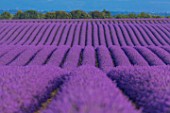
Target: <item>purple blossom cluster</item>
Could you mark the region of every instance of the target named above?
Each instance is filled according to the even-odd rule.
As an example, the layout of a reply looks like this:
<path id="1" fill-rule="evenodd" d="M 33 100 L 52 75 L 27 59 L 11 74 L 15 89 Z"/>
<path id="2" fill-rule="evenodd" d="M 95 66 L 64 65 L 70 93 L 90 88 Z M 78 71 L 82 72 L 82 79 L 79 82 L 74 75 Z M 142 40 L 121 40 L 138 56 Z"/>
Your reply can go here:
<path id="1" fill-rule="evenodd" d="M 82 61 L 82 65 L 88 65 L 95 66 L 96 61 L 96 57 L 95 50 L 92 46 L 86 46 L 83 51 L 83 55 L 82 59 L 83 57 Z"/>
<path id="2" fill-rule="evenodd" d="M 149 46 L 151 47 L 147 47 L 160 58 L 161 58 L 164 63 L 166 64 L 170 64 L 170 60 L 169 57 L 170 59 L 170 54 L 165 50 L 161 48 L 153 46 Z"/>
<path id="3" fill-rule="evenodd" d="M 111 46 L 109 49 L 113 60 L 115 65 L 118 66 L 131 66 L 131 64 L 128 58 L 121 48 L 122 47 L 116 46 Z"/>
<path id="4" fill-rule="evenodd" d="M 112 70 L 108 73 L 108 76 L 114 81 L 116 81 L 117 85 L 137 106 L 138 107 L 142 108 L 143 112 L 146 113 L 167 113 L 170 111 L 169 107 L 170 107 L 170 82 L 170 68 L 169 66 L 165 66 L 159 67 L 161 66 L 156 67 L 152 67 L 146 66 L 148 67 L 142 67 L 137 66 L 133 67 L 119 67 Z"/>
<path id="5" fill-rule="evenodd" d="M 163 61 L 155 54 L 147 48 L 146 48 L 142 46 L 139 46 L 134 48 L 146 59 L 147 62 L 148 60 L 149 65 L 153 66 L 154 65 L 165 65 Z"/>
<path id="6" fill-rule="evenodd" d="M 82 47 L 80 46 L 73 46 L 68 52 L 67 56 L 63 59 L 63 65 L 61 65 L 61 67 L 67 70 L 71 70 L 75 68 L 79 65 L 81 58 L 80 59 L 81 55 Z"/>
<path id="7" fill-rule="evenodd" d="M 63 75 L 68 74 L 63 70 L 61 69 L 56 67 L 52 67 L 48 66 L 49 67 L 43 66 L 42 67 L 36 66 L 22 67 L 18 67 L 14 66 L 16 67 L 0 67 L 0 109 L 1 113 L 31 113 L 40 107 L 40 104 L 48 99 L 51 91 L 58 87 L 63 83 L 62 76 Z"/>
<path id="8" fill-rule="evenodd" d="M 97 59 L 99 63 L 99 68 L 104 71 L 107 72 L 114 66 L 110 53 L 108 49 L 104 46 L 99 46 L 101 47 L 98 47 L 96 51 L 97 51 Z"/>
<path id="9" fill-rule="evenodd" d="M 114 83 L 107 77 L 105 73 L 94 67 L 88 66 L 84 66 L 72 71 L 69 75 L 69 77 L 66 83 L 61 86 L 62 90 L 58 92 L 46 109 L 41 111 L 41 113 L 88 113 L 86 112 L 95 113 L 140 113 L 140 110 L 135 109 L 135 106 L 128 100 L 126 96 L 123 95 L 121 91 L 117 88 L 115 83 Z"/>
<path id="10" fill-rule="evenodd" d="M 148 65 L 147 61 L 133 48 L 129 46 L 125 46 L 127 47 L 122 47 L 123 50 L 128 57 L 130 61 L 133 65 L 146 66 Z"/>
<path id="11" fill-rule="evenodd" d="M 60 66 L 63 60 L 63 59 L 68 52 L 69 51 L 69 47 L 67 46 L 58 46 L 55 51 L 52 51 L 52 54 L 49 58 L 48 62 L 45 63 L 48 65 Z"/>

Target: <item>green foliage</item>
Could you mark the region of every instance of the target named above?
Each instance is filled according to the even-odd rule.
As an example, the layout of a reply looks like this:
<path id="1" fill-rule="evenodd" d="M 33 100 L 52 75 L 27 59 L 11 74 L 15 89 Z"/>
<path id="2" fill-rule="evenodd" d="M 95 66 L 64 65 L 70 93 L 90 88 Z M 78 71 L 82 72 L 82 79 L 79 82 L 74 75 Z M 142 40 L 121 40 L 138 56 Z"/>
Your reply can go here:
<path id="1" fill-rule="evenodd" d="M 112 18 L 111 12 L 104 9 L 102 12 L 104 16 L 104 18 Z"/>
<path id="2" fill-rule="evenodd" d="M 114 17 L 119 19 L 120 18 L 137 18 L 139 16 L 133 13 L 129 13 L 129 14 L 124 15 L 126 14 L 119 14 L 114 16 Z"/>
<path id="3" fill-rule="evenodd" d="M 142 13 L 138 14 L 138 18 L 151 18 L 152 16 L 151 15 L 144 12 L 140 12 Z"/>
<path id="4" fill-rule="evenodd" d="M 71 17 L 71 15 L 64 11 L 56 11 L 56 19 L 70 19 Z"/>
<path id="5" fill-rule="evenodd" d="M 161 16 L 157 15 L 153 15 L 152 18 L 164 18 Z"/>
<path id="6" fill-rule="evenodd" d="M 139 15 L 132 13 L 126 15 L 124 14 L 119 14 L 114 16 L 114 18 L 163 18 L 161 16 L 153 15 L 142 12 L 143 13 L 137 14 Z"/>
<path id="7" fill-rule="evenodd" d="M 13 19 L 23 19 L 24 18 L 24 14 L 21 10 L 17 10 L 19 11 L 14 15 Z"/>
<path id="8" fill-rule="evenodd" d="M 135 15 L 137 14 L 131 13 L 126 16 L 129 18 L 137 18 L 139 16 Z"/>
<path id="9" fill-rule="evenodd" d="M 56 19 L 56 13 L 54 12 L 47 12 L 44 16 L 45 19 Z"/>
<path id="10" fill-rule="evenodd" d="M 105 18 L 105 16 L 103 12 L 95 11 L 93 11 L 88 14 L 94 19 L 101 19 Z"/>
<path id="11" fill-rule="evenodd" d="M 41 13 L 39 13 L 39 19 L 46 19 L 45 16 L 45 14 Z"/>
<path id="12" fill-rule="evenodd" d="M 76 10 L 72 11 L 69 13 L 68 13 L 64 11 L 48 12 L 44 14 L 38 12 L 34 10 L 28 10 L 24 12 L 23 12 L 20 10 L 19 9 L 17 13 L 13 15 L 8 12 L 4 12 L 0 15 L 0 19 L 86 19 L 91 18 L 96 19 L 113 18 L 165 18 L 165 16 L 152 15 L 147 13 L 143 12 L 139 14 L 132 13 L 128 14 L 120 14 L 113 16 L 112 17 L 111 12 L 110 12 L 106 10 L 101 11 L 103 12 L 97 11 L 92 11 L 88 13 L 85 12 L 81 10 Z M 166 16 L 166 18 L 170 18 L 170 16 Z"/>
<path id="13" fill-rule="evenodd" d="M 73 10 L 75 11 L 71 11 L 70 14 L 72 15 L 72 19 L 85 19 L 90 18 L 90 15 L 85 12 L 81 10 Z"/>
<path id="14" fill-rule="evenodd" d="M 23 15 L 23 19 L 39 19 L 40 17 L 40 15 L 37 11 L 33 10 L 28 10 L 26 11 L 25 11 Z"/>
<path id="15" fill-rule="evenodd" d="M 124 18 L 128 18 L 128 16 L 127 15 L 119 14 L 117 15 L 116 15 L 113 17 L 119 19 Z"/>
<path id="16" fill-rule="evenodd" d="M 12 19 L 12 15 L 8 12 L 4 12 L 0 15 L 0 19 Z"/>

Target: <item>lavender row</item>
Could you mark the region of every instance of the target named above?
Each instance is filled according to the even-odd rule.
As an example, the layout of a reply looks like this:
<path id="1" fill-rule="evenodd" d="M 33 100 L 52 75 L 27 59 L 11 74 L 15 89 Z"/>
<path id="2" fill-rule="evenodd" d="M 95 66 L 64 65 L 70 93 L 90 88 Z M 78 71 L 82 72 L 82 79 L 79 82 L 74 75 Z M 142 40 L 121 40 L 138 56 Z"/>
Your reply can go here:
<path id="1" fill-rule="evenodd" d="M 62 85 L 64 81 L 63 82 L 64 75 L 68 73 L 58 67 L 42 66 L 20 67 L 7 67 L 3 66 L 1 67 L 0 68 L 0 81 L 1 79 L 0 88 L 0 109 L 2 113 L 32 113 L 40 108 L 42 103 L 47 101 L 51 97 L 50 93 L 61 86 Z"/>
<path id="2" fill-rule="evenodd" d="M 108 75 L 113 81 L 117 83 L 117 85 L 123 92 L 126 95 L 133 101 L 138 108 L 141 108 L 143 113 L 167 113 L 169 112 L 170 102 L 169 104 L 170 98 L 170 94 L 169 96 L 170 90 L 170 67 L 168 66 L 157 66 L 149 67 L 151 66 L 141 67 L 136 66 L 132 67 L 121 67 L 115 68 L 110 71 Z"/>
<path id="3" fill-rule="evenodd" d="M 103 45 L 107 47 L 109 47 L 113 45 L 128 46 L 140 46 L 138 45 L 144 46 L 153 45 L 157 46 L 168 45 L 170 44 L 170 31 L 168 25 L 160 24 L 146 24 L 122 23 L 106 24 L 99 21 L 85 22 L 87 21 L 80 21 L 82 22 L 62 23 L 10 23 L 12 24 L 6 23 L 0 24 L 0 45 L 53 45 L 58 46 L 63 45 L 67 45 L 71 47 L 74 45 L 87 46 L 92 46 L 97 47 L 101 45 Z"/>
<path id="4" fill-rule="evenodd" d="M 84 65 L 89 65 L 98 67 L 104 71 L 107 72 L 113 67 L 120 66 L 131 66 L 135 65 L 142 66 L 147 66 L 166 65 L 170 65 L 170 46 L 164 46 L 160 47 L 156 46 L 146 46 L 148 47 L 141 46 L 137 46 L 133 47 L 127 46 L 122 47 L 116 46 L 112 46 L 108 48 L 104 46 L 100 46 L 96 48 L 89 46 L 84 47 L 80 46 L 75 46 L 71 47 L 67 46 L 0 46 L 1 47 L 0 54 L 0 65 L 18 66 L 37 65 L 52 65 L 61 67 L 68 70 L 71 70 L 79 66 Z"/>
<path id="5" fill-rule="evenodd" d="M 164 113 L 169 112 L 169 107 L 170 79 L 170 66 L 142 66 L 120 67 L 114 68 L 109 72 L 107 77 L 105 73 L 98 69 L 92 66 L 84 66 L 77 68 L 70 72 L 65 71 L 57 67 L 51 66 L 34 66 L 18 67 L 2 66 L 0 69 L 0 81 L 1 79 L 0 88 L 0 106 L 1 112 L 6 113 L 31 113 L 35 112 L 44 113 L 57 113 L 55 112 L 64 113 L 84 113 L 88 112 L 107 113 L 115 112 L 118 113 Z"/>
<path id="6" fill-rule="evenodd" d="M 128 100 L 128 98 L 123 95 L 121 91 L 117 88 L 115 83 L 111 83 L 113 82 L 107 78 L 106 74 L 94 67 L 88 66 L 84 66 L 72 71 L 69 75 L 69 77 L 67 81 L 61 86 L 61 90 L 59 90 L 52 100 L 45 109 L 40 109 L 39 112 L 42 113 L 57 113 L 55 112 L 64 113 L 88 113 L 86 112 L 93 113 L 113 113 L 111 112 L 118 113 L 140 113 L 140 110 L 135 109 L 135 108 L 132 103 Z"/>
<path id="7" fill-rule="evenodd" d="M 164 24 L 168 24 L 170 23 L 170 19 L 166 18 L 168 19 L 162 18 L 163 19 L 159 18 L 161 19 L 155 19 L 151 18 L 153 19 L 55 19 L 57 20 L 51 19 L 52 20 L 48 19 L 49 20 L 43 19 L 35 19 L 19 20 L 1 20 L 0 23 L 65 23 L 80 22 L 84 21 L 86 22 L 97 21 L 101 23 L 137 23 L 148 24 L 159 23 Z"/>

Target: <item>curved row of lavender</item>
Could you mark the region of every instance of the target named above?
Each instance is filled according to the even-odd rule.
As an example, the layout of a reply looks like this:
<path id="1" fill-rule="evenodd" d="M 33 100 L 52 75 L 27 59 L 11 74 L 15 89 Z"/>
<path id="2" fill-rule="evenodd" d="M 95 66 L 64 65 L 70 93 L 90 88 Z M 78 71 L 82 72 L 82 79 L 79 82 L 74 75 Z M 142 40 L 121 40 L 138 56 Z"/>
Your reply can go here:
<path id="1" fill-rule="evenodd" d="M 3 113 L 32 113 L 40 107 L 41 107 L 41 103 L 46 102 L 51 96 L 51 92 L 58 88 L 62 85 L 64 81 L 64 77 L 67 73 L 67 71 L 61 70 L 63 69 L 56 67 L 44 66 L 38 67 L 40 66 L 20 67 L 16 67 L 18 66 L 13 67 L 9 67 L 1 66 L 0 69 L 0 112 Z"/>
<path id="2" fill-rule="evenodd" d="M 62 45 L 64 46 L 9 46 L 0 46 L 1 47 L 0 54 L 0 65 L 19 66 L 45 65 L 49 65 L 58 66 L 68 70 L 71 70 L 79 66 L 84 65 L 89 65 L 98 67 L 102 70 L 106 72 L 110 71 L 110 68 L 120 66 L 131 66 L 135 65 L 142 66 L 149 66 L 166 65 L 170 65 L 170 46 L 160 46 L 162 47 L 154 46 L 146 46 L 148 47 L 138 46 L 133 47 L 127 46 L 120 47 L 118 46 L 112 46 L 108 48 L 104 46 L 100 46 L 95 49 L 94 47 L 90 46 L 83 47 L 79 46 L 75 46 L 71 47 Z"/>
<path id="3" fill-rule="evenodd" d="M 1 99 L 0 102 L 0 106 L 1 112 L 6 113 L 37 113 L 35 112 L 44 113 L 85 113 L 89 112 L 98 113 L 110 113 L 113 111 L 116 113 L 139 113 L 142 111 L 135 108 L 132 102 L 124 95 L 122 93 L 111 80 L 107 77 L 105 73 L 98 69 L 94 67 L 88 66 L 81 67 L 75 70 L 71 71 L 71 73 L 68 72 L 56 67 L 44 66 L 36 67 L 38 66 L 33 66 L 27 67 L 0 67 L 0 76 L 1 84 L 0 88 L 1 90 L 0 95 Z"/>
<path id="4" fill-rule="evenodd" d="M 68 79 L 65 83 L 61 88 L 61 91 L 60 91 L 56 94 L 51 102 L 46 108 L 47 109 L 43 110 L 40 109 L 40 113 L 140 113 L 140 110 L 137 110 L 133 104 L 129 101 L 127 97 L 123 95 L 121 91 L 117 88 L 116 84 L 111 81 L 106 75 L 105 73 L 94 67 L 88 66 L 84 66 L 79 68 L 78 68 L 70 73 Z"/>
<path id="5" fill-rule="evenodd" d="M 121 22 L 126 23 L 169 23 L 170 21 L 170 19 L 168 18 L 143 18 L 133 19 L 131 18 L 127 19 L 129 18 L 123 19 L 115 19 L 111 18 L 113 19 L 25 19 L 13 20 L 15 19 L 11 20 L 1 20 L 0 23 L 6 23 L 10 22 L 17 23 L 25 23 L 34 22 L 32 23 L 37 22 L 42 22 L 46 23 L 44 22 L 53 23 L 64 22 L 68 23 L 73 22 L 90 21 L 97 21 L 103 23 L 117 23 Z"/>
<path id="6" fill-rule="evenodd" d="M 117 85 L 123 92 L 126 95 L 133 101 L 138 108 L 142 108 L 142 111 L 145 113 L 169 113 L 170 111 L 170 67 L 168 66 L 162 66 L 154 67 L 156 66 L 148 67 L 150 66 L 144 67 L 137 66 L 133 67 L 120 67 L 112 69 L 112 71 L 110 71 L 108 75 L 113 81 L 117 83 Z"/>
<path id="7" fill-rule="evenodd" d="M 100 70 L 92 66 L 83 66 L 75 69 L 71 71 L 66 71 L 54 66 L 23 66 L 17 67 L 5 66 L 1 66 L 0 69 L 0 98 L 0 109 L 2 113 L 88 113 L 86 112 L 95 113 L 159 113 L 169 113 L 170 99 L 170 66 L 129 66 L 131 67 L 123 66 L 117 67 L 112 69 L 107 75 Z"/>
<path id="8" fill-rule="evenodd" d="M 45 21 L 36 21 L 20 22 L 10 21 L 4 22 L 0 22 L 0 45 L 53 45 L 57 46 L 62 45 L 74 46 L 72 45 L 91 46 L 98 47 L 99 45 L 103 45 L 109 47 L 113 45 L 122 46 L 137 46 L 142 45 L 140 46 L 156 45 L 154 46 L 169 45 L 170 43 L 170 29 L 169 27 L 170 23 L 169 19 L 152 20 L 159 23 L 151 23 L 150 24 L 151 20 L 142 20 L 147 22 L 140 22 L 143 21 L 138 19 L 139 23 L 129 23 L 128 20 L 122 20 L 118 23 L 109 23 L 109 21 L 96 20 L 90 21 L 68 21 L 70 20 L 64 21 L 59 21 L 59 20 L 55 23 L 50 23 L 49 20 Z M 135 19 L 131 21 L 136 21 Z"/>

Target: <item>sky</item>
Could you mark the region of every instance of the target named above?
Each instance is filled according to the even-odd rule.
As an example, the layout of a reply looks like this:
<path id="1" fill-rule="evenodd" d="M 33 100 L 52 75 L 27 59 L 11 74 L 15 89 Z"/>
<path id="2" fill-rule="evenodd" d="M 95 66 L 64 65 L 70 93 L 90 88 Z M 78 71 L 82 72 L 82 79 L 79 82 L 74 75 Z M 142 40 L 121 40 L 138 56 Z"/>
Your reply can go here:
<path id="1" fill-rule="evenodd" d="M 0 0 L 0 9 L 5 9 L 3 10 L 12 9 L 25 9 L 46 10 L 44 11 L 53 10 L 60 10 L 69 11 L 79 9 L 86 11 L 98 10 L 102 10 L 105 9 L 111 11 L 119 11 L 138 12 L 170 12 L 170 0 Z"/>

